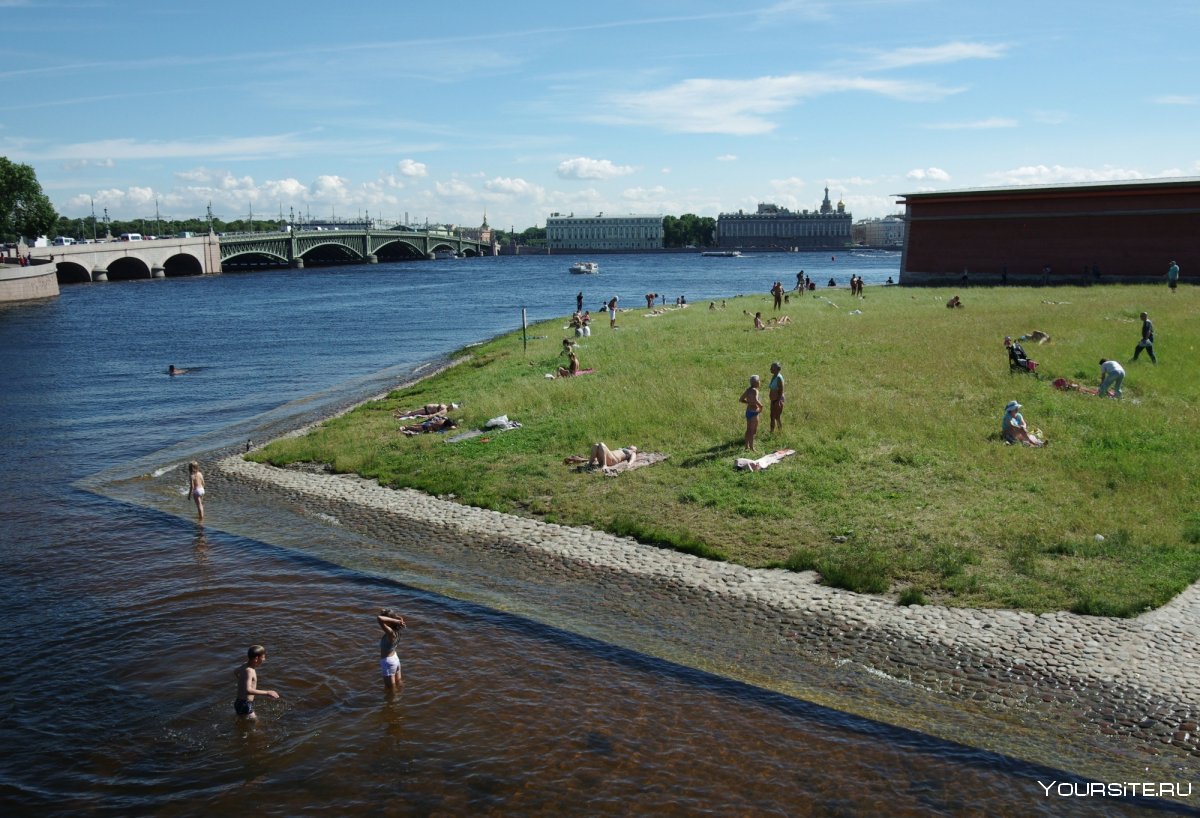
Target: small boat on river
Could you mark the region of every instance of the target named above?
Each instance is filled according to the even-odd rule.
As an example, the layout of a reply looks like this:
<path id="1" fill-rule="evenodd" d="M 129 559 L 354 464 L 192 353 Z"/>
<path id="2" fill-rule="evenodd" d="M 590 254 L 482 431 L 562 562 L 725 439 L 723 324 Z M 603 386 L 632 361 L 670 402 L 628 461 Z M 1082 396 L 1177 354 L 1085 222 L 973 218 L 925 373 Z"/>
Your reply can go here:
<path id="1" fill-rule="evenodd" d="M 705 251 L 701 253 L 701 256 L 708 257 L 740 257 L 741 255 L 740 251 L 734 250 L 725 250 L 723 251 Z"/>
<path id="2" fill-rule="evenodd" d="M 595 262 L 580 261 L 573 264 L 569 269 L 570 273 L 575 274 L 599 274 L 599 264 Z"/>

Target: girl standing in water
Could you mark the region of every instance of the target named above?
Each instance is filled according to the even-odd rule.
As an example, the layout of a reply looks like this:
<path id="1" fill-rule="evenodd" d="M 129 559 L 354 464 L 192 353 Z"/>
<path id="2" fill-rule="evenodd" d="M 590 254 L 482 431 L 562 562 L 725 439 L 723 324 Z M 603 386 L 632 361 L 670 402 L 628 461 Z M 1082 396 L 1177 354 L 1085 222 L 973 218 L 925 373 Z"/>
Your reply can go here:
<path id="1" fill-rule="evenodd" d="M 192 461 L 188 464 L 189 472 L 189 495 L 194 501 L 197 508 L 199 520 L 203 521 L 204 515 L 203 497 L 205 493 L 204 478 L 197 461 Z"/>

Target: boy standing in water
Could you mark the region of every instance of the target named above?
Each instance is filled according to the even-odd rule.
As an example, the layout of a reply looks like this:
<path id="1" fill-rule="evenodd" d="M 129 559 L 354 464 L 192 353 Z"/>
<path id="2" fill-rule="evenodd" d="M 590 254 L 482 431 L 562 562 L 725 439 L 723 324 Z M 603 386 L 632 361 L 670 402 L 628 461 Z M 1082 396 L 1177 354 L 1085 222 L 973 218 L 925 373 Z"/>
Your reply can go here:
<path id="1" fill-rule="evenodd" d="M 260 645 L 252 645 L 247 652 L 247 661 L 245 665 L 237 669 L 234 674 L 238 685 L 237 697 L 234 703 L 235 713 L 240 717 L 251 719 L 257 718 L 253 708 L 253 700 L 256 695 L 264 695 L 275 699 L 279 699 L 279 694 L 273 690 L 266 690 L 257 688 L 257 669 L 266 661 L 266 648 Z"/>
<path id="2" fill-rule="evenodd" d="M 191 461 L 188 466 L 189 470 L 189 495 L 194 501 L 197 508 L 199 520 L 203 521 L 204 517 L 203 497 L 205 493 L 204 478 L 197 461 Z"/>

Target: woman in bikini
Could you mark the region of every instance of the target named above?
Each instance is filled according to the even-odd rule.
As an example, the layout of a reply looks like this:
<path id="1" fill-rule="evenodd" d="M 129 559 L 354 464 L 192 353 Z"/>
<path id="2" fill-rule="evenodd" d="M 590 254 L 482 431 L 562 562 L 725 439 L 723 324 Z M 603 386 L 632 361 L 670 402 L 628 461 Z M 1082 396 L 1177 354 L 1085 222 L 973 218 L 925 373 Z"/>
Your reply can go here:
<path id="1" fill-rule="evenodd" d="M 750 377 L 750 385 L 741 395 L 739 402 L 746 404 L 745 419 L 746 417 L 745 448 L 751 451 L 755 451 L 754 442 L 759 422 L 758 417 L 764 407 L 759 397 L 760 377 L 756 375 Z"/>
<path id="2" fill-rule="evenodd" d="M 631 464 L 635 461 L 638 450 L 636 446 L 632 446 L 611 450 L 602 442 L 595 443 L 587 466 L 611 467 L 623 462 Z"/>
<path id="3" fill-rule="evenodd" d="M 203 497 L 205 493 L 204 478 L 197 461 L 192 461 L 188 464 L 189 474 L 189 495 L 194 501 L 197 508 L 199 520 L 203 521 L 204 517 Z"/>

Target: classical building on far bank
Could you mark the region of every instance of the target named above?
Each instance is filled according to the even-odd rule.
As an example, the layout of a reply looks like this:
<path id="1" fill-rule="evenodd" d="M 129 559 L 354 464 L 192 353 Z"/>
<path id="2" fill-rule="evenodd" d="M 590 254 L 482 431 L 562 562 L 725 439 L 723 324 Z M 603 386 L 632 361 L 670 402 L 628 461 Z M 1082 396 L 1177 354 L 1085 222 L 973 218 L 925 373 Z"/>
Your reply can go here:
<path id="1" fill-rule="evenodd" d="M 852 218 L 841 201 L 834 208 L 829 198 L 829 190 L 826 186 L 824 198 L 819 211 L 794 212 L 773 204 L 759 203 L 756 213 L 748 214 L 743 212 L 719 214 L 717 229 L 718 246 L 723 249 L 777 250 L 783 251 L 825 248 L 840 248 L 852 244 Z"/>
<path id="2" fill-rule="evenodd" d="M 458 227 L 458 234 L 463 238 L 469 239 L 485 243 L 492 243 L 493 235 L 492 229 L 488 223 L 486 214 L 484 212 L 483 221 L 480 227 L 476 228 Z"/>
<path id="3" fill-rule="evenodd" d="M 903 246 L 905 237 L 905 222 L 903 217 L 898 215 L 890 215 L 882 218 L 867 219 L 861 220 L 853 225 L 853 240 L 856 245 L 863 245 L 873 248 L 890 248 L 899 249 Z"/>
<path id="4" fill-rule="evenodd" d="M 1000 283 L 1044 284 L 1163 281 L 1172 259 L 1185 271 L 1200 269 L 1200 177 L 1061 185 L 985 188 L 903 194 L 900 202 L 906 205 L 907 236 L 900 268 L 901 284 Z"/>
<path id="5" fill-rule="evenodd" d="M 640 215 L 606 216 L 602 213 L 595 216 L 578 217 L 553 213 L 547 218 L 546 228 L 548 252 L 584 250 L 617 251 L 646 250 L 661 250 L 663 246 L 663 215 Z"/>

